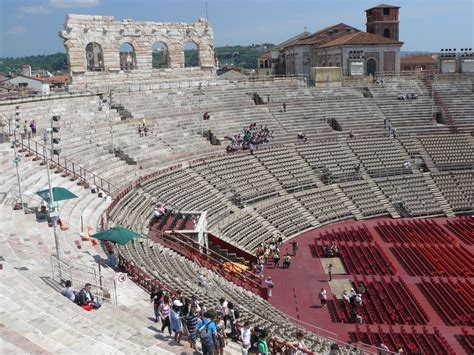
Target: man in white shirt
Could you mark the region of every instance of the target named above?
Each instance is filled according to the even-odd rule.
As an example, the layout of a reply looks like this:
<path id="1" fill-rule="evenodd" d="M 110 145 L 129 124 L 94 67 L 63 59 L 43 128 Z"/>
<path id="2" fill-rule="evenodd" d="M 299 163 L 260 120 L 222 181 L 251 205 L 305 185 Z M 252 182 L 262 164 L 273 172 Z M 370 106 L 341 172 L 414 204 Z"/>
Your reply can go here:
<path id="1" fill-rule="evenodd" d="M 242 343 L 242 355 L 248 355 L 248 352 L 251 346 L 250 336 L 251 337 L 250 325 L 249 321 L 246 321 L 241 329 L 241 332 L 240 339 Z"/>

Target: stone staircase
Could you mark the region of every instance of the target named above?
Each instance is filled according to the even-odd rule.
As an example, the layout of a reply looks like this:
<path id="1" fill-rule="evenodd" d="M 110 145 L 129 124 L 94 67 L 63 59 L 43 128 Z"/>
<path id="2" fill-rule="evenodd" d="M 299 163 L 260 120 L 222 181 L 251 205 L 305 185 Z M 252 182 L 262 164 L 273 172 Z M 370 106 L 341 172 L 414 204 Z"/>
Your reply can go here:
<path id="1" fill-rule="evenodd" d="M 427 187 L 428 187 L 431 192 L 435 197 L 437 201 L 442 208 L 443 212 L 445 213 L 447 217 L 455 217 L 455 214 L 451 207 L 448 203 L 436 184 L 432 177 L 430 173 L 423 173 L 423 178 Z"/>
<path id="2" fill-rule="evenodd" d="M 368 175 L 364 174 L 363 176 L 364 178 L 368 183 L 371 189 L 378 201 L 380 201 L 384 207 L 390 214 L 393 218 L 400 218 L 401 216 L 393 206 L 388 200 L 380 189 L 372 178 Z"/>

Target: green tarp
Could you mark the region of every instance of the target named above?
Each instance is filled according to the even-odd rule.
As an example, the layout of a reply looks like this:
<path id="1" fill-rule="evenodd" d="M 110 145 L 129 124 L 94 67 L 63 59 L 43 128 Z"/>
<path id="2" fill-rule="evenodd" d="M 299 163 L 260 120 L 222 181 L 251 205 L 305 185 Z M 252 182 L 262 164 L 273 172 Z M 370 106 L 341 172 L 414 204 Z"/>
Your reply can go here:
<path id="1" fill-rule="evenodd" d="M 90 237 L 101 240 L 105 240 L 109 241 L 123 245 L 127 244 L 129 241 L 135 238 L 142 238 L 141 234 L 135 232 L 129 229 L 121 227 L 113 227 L 107 230 L 97 233 Z"/>
<path id="2" fill-rule="evenodd" d="M 53 193 L 54 201 L 56 202 L 64 200 L 68 200 L 70 199 L 77 198 L 79 197 L 65 188 L 59 187 L 53 187 Z M 44 200 L 49 203 L 50 201 L 50 191 L 51 190 L 48 189 L 36 192 L 36 194 L 39 196 Z"/>

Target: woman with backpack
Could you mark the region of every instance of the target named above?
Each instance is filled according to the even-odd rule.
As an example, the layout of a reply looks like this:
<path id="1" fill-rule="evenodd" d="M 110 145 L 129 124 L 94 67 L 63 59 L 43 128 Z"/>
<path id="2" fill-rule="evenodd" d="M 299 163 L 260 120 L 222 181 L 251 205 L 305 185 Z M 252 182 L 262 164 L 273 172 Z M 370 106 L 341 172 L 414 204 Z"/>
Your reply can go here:
<path id="1" fill-rule="evenodd" d="M 165 295 L 159 307 L 159 312 L 160 318 L 162 322 L 162 326 L 161 331 L 163 332 L 167 327 L 170 337 L 172 334 L 170 324 L 170 318 L 171 304 L 170 300 L 169 295 Z"/>

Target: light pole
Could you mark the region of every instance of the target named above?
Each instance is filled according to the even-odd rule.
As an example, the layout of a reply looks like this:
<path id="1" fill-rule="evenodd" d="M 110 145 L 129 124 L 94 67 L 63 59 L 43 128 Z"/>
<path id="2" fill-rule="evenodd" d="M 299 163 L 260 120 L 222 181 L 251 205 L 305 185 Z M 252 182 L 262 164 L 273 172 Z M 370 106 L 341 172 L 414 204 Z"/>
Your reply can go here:
<path id="1" fill-rule="evenodd" d="M 48 158 L 48 141 L 50 140 L 49 133 L 51 133 L 51 137 L 53 137 L 53 133 L 59 133 L 59 127 L 53 126 L 53 122 L 57 122 L 60 120 L 60 116 L 53 116 L 51 122 L 51 128 L 47 128 L 43 135 L 43 140 L 44 144 L 43 149 L 47 174 L 49 191 L 49 196 L 48 207 L 49 217 L 53 224 L 53 230 L 55 243 L 56 253 L 58 264 L 59 277 L 62 281 L 61 262 L 59 237 L 58 234 L 57 227 L 59 216 L 59 207 L 58 203 L 54 201 L 53 189 L 51 182 L 51 176 Z M 56 154 L 59 155 L 59 149 L 55 149 L 53 144 L 55 143 L 54 138 L 51 138 L 51 143 L 52 155 Z"/>
<path id="2" fill-rule="evenodd" d="M 15 132 L 13 142 L 14 152 L 15 158 L 13 162 L 15 164 L 16 168 L 16 174 L 17 178 L 20 202 L 20 205 L 23 210 L 24 208 L 22 196 L 21 181 L 19 171 L 19 164 L 21 160 L 17 150 L 16 143 L 16 134 Z"/>

